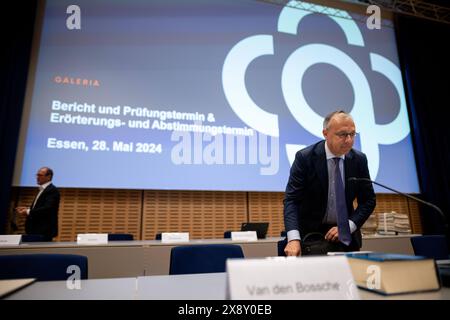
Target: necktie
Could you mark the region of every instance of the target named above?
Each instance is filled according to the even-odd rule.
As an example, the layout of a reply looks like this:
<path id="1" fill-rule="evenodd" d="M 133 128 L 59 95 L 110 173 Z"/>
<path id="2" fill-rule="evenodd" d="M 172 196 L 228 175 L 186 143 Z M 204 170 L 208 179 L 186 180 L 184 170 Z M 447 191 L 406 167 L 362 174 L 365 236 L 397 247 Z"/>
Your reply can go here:
<path id="1" fill-rule="evenodd" d="M 334 183 L 336 200 L 336 209 L 337 221 L 339 237 L 340 242 L 341 242 L 348 246 L 351 242 L 351 236 L 349 224 L 348 219 L 348 214 L 344 187 L 339 166 L 339 160 L 342 158 L 333 158 L 335 165 Z"/>

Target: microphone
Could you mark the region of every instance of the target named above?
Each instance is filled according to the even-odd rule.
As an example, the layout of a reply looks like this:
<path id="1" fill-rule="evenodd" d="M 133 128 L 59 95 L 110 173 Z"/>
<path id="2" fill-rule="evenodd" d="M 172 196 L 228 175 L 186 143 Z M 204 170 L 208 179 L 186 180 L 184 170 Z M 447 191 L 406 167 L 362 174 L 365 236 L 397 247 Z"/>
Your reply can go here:
<path id="1" fill-rule="evenodd" d="M 418 198 L 402 192 L 389 187 L 375 181 L 371 180 L 367 178 L 361 178 L 351 177 L 347 179 L 348 181 L 365 182 L 372 183 L 379 186 L 411 199 L 426 205 L 436 210 L 440 215 L 444 223 L 445 231 L 449 230 L 448 229 L 448 226 L 446 217 L 442 211 L 439 207 L 431 203 Z"/>

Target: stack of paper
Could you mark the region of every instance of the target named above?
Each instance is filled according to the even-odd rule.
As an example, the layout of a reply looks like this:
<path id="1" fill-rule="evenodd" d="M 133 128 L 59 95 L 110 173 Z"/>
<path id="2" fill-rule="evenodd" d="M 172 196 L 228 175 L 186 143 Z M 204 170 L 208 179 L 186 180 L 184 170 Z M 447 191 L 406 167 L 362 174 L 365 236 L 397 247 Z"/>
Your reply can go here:
<path id="1" fill-rule="evenodd" d="M 399 235 L 404 234 L 411 234 L 411 231 L 409 218 L 407 214 L 399 213 L 394 212 L 394 220 L 395 230 Z"/>
<path id="2" fill-rule="evenodd" d="M 377 216 L 376 214 L 372 214 L 366 221 L 361 228 L 361 231 L 363 235 L 372 235 L 376 233 L 377 231 Z"/>
<path id="3" fill-rule="evenodd" d="M 396 235 L 395 223 L 394 218 L 394 212 L 387 212 L 383 213 L 379 213 L 378 216 L 378 220 L 377 233 L 381 235 Z"/>

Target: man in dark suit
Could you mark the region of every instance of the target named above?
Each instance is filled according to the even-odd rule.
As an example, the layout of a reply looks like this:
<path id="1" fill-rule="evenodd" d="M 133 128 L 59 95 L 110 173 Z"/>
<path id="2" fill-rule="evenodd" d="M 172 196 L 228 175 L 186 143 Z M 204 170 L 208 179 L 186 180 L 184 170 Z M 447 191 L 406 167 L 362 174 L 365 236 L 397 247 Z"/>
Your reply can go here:
<path id="1" fill-rule="evenodd" d="M 25 230 L 27 234 L 36 234 L 44 236 L 44 241 L 52 241 L 53 237 L 57 236 L 58 232 L 58 213 L 60 198 L 60 194 L 57 188 L 52 184 L 53 170 L 47 167 L 42 167 L 36 175 L 37 179 L 37 183 L 39 186 L 39 192 L 30 207 L 20 207 L 16 208 L 16 212 L 27 215 L 25 226 Z"/>
<path id="2" fill-rule="evenodd" d="M 294 163 L 291 168 L 289 180 L 286 189 L 284 203 L 284 219 L 288 242 L 284 250 L 287 256 L 297 256 L 302 254 L 301 241 L 309 233 L 318 232 L 323 234 L 329 245 L 329 251 L 355 251 L 360 249 L 362 242 L 360 228 L 374 210 L 376 203 L 376 199 L 372 184 L 368 183 L 358 183 L 346 180 L 351 177 L 370 178 L 366 155 L 352 148 L 356 134 L 355 125 L 351 116 L 343 111 L 335 111 L 326 117 L 323 124 L 323 135 L 326 139 L 297 152 Z M 357 199 L 358 205 L 356 209 L 352 208 L 354 199 Z"/>

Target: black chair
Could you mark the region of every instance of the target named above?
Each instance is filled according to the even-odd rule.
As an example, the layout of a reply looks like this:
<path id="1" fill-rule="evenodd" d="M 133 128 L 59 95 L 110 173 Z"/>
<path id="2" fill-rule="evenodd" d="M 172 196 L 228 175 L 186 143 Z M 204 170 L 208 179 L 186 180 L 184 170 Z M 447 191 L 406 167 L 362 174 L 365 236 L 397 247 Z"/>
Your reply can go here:
<path id="1" fill-rule="evenodd" d="M 283 230 L 283 231 L 280 232 L 280 236 L 282 237 L 286 237 L 287 236 L 287 232 Z"/>
<path id="2" fill-rule="evenodd" d="M 242 249 L 239 245 L 225 244 L 212 244 L 208 245 L 190 245 L 173 247 L 171 251 L 169 275 L 182 274 L 206 273 L 225 272 L 226 266 L 226 260 L 230 258 L 245 258 Z"/>
<path id="3" fill-rule="evenodd" d="M 155 236 L 155 240 L 161 240 L 162 238 L 162 233 L 156 233 Z"/>
<path id="4" fill-rule="evenodd" d="M 446 238 L 444 235 L 425 235 L 412 237 L 410 239 L 415 255 L 425 256 L 426 257 L 436 259 L 436 260 L 449 259 L 449 251 Z"/>
<path id="5" fill-rule="evenodd" d="M 226 239 L 231 239 L 231 232 L 233 231 L 225 231 L 224 234 L 223 238 L 224 237 Z"/>
<path id="6" fill-rule="evenodd" d="M 35 234 L 23 234 L 21 238 L 21 242 L 45 242 L 46 240 L 44 236 L 43 235 Z"/>
<path id="7" fill-rule="evenodd" d="M 0 279 L 10 279 L 31 278 L 35 278 L 39 281 L 66 280 L 73 274 L 73 270 L 67 268 L 73 266 L 77 266 L 80 271 L 80 279 L 88 279 L 88 261 L 87 257 L 81 255 L 63 254 L 19 254 L 17 255 L 0 255 Z"/>
<path id="8" fill-rule="evenodd" d="M 134 238 L 132 234 L 115 233 L 116 234 L 108 234 L 108 241 L 130 241 L 134 240 Z"/>
<path id="9" fill-rule="evenodd" d="M 283 239 L 277 242 L 278 257 L 279 256 L 286 256 L 285 252 L 284 251 L 284 250 L 286 246 L 288 241 L 287 242 L 287 238 L 286 238 L 284 239 Z"/>

